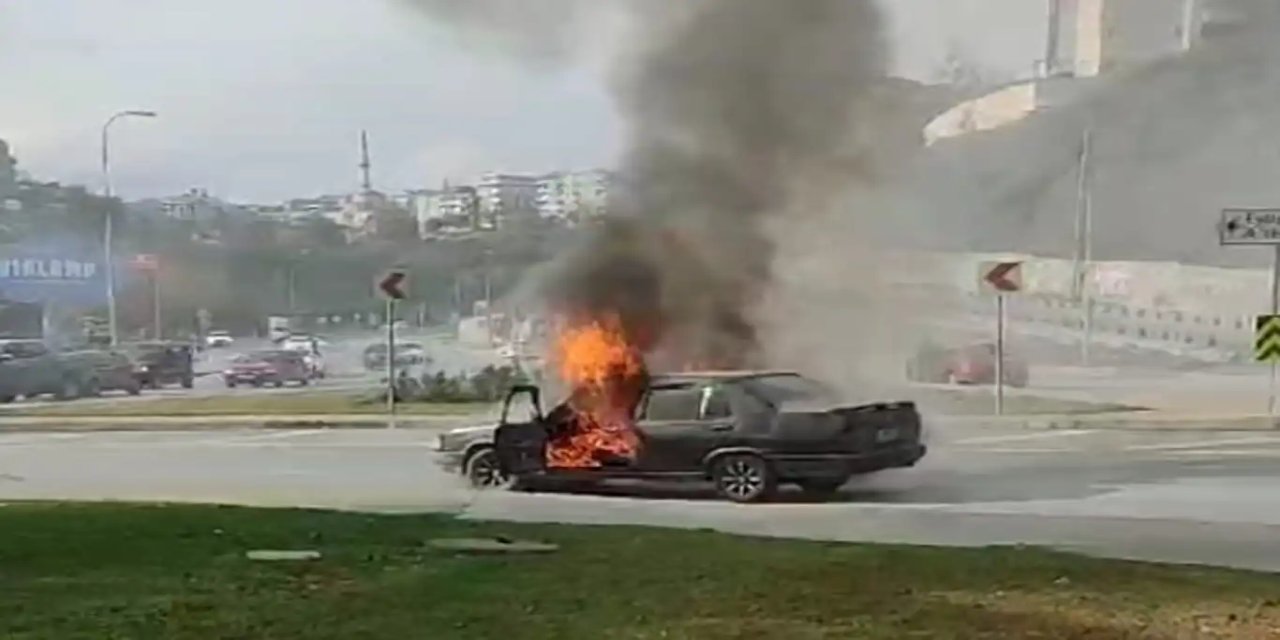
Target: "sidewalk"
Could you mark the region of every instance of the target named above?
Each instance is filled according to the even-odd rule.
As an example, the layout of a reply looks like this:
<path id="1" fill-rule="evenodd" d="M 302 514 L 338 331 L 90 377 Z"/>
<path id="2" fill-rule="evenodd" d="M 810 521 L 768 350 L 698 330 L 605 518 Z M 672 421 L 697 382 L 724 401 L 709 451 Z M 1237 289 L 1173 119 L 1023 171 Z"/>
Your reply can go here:
<path id="1" fill-rule="evenodd" d="M 282 415 L 153 416 L 0 416 L 0 431 L 18 431 L 35 429 L 65 431 L 183 430 L 220 429 L 361 428 L 384 428 L 389 425 L 386 415 L 368 414 L 314 414 Z M 468 415 L 418 416 L 411 415 L 397 416 L 396 423 L 397 428 L 442 429 L 485 422 L 486 414 Z"/>

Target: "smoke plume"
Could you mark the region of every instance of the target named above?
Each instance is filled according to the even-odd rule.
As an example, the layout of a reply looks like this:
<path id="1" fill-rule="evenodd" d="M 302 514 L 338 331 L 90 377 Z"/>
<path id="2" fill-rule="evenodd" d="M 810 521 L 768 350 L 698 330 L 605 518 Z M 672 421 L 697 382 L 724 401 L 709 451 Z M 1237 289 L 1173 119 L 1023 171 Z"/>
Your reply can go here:
<path id="1" fill-rule="evenodd" d="M 866 167 L 857 154 L 859 103 L 885 71 L 880 18 L 872 0 L 697 0 L 690 2 L 624 2 L 632 20 L 631 41 L 624 46 L 612 80 L 616 102 L 630 129 L 613 216 L 552 273 L 545 292 L 553 309 L 592 316 L 617 314 L 633 340 L 660 360 L 663 353 L 678 353 L 682 365 L 745 366 L 761 357 L 756 310 L 773 278 L 775 251 L 771 235 L 779 222 L 833 207 L 847 184 L 861 178 Z M 482 2 L 417 2 L 441 18 L 489 15 Z M 527 35 L 506 19 L 482 25 L 519 41 Z"/>

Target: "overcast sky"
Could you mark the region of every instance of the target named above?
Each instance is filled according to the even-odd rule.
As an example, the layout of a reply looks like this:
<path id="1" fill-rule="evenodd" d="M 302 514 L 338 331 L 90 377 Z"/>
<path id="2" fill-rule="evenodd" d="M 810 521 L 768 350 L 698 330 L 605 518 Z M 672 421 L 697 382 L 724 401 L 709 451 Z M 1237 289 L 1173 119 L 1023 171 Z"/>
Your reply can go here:
<path id="1" fill-rule="evenodd" d="M 358 130 L 368 128 L 373 144 L 376 186 L 385 190 L 438 185 L 442 179 L 464 180 L 486 169 L 535 171 L 608 165 L 617 154 L 621 132 L 600 75 L 588 67 L 530 69 L 478 51 L 383 0 L 0 0 L 0 138 L 10 140 L 23 168 L 39 178 L 100 186 L 97 169 L 98 131 L 103 120 L 117 109 L 142 108 L 160 111 L 159 120 L 122 122 L 112 128 L 116 191 L 130 197 L 170 195 L 196 186 L 237 201 L 268 201 L 355 188 Z M 1042 0 L 887 0 L 898 74 L 923 80 L 935 74 L 951 51 L 960 51 L 998 78 L 1026 75 L 1043 47 L 1045 12 Z"/>

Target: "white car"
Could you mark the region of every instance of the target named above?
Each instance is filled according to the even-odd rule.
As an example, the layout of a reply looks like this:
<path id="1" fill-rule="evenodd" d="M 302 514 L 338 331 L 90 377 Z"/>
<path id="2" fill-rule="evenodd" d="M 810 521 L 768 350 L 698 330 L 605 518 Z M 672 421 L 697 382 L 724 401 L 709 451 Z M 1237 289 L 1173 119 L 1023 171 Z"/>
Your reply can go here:
<path id="1" fill-rule="evenodd" d="M 315 352 L 321 347 L 329 346 L 327 342 L 321 338 L 315 336 L 303 334 L 291 334 L 280 343 L 280 349 L 308 353 Z"/>
<path id="2" fill-rule="evenodd" d="M 229 347 L 234 344 L 234 338 L 226 331 L 217 330 L 209 332 L 206 338 L 206 346 L 210 348 L 216 348 Z"/>

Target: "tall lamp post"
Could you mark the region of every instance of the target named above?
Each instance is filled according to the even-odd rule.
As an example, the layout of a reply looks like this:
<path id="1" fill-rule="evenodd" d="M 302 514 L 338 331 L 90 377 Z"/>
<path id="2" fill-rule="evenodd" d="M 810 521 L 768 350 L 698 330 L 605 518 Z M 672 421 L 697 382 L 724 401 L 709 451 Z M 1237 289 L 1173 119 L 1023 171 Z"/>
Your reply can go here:
<path id="1" fill-rule="evenodd" d="M 109 330 L 111 345 L 115 346 L 118 342 L 118 332 L 115 287 L 113 236 L 113 218 L 108 202 L 103 237 L 105 264 Z M 109 143 L 109 132 L 111 125 L 120 119 L 129 117 L 152 118 L 158 116 L 154 111 L 136 110 L 125 110 L 117 113 L 110 117 L 102 127 L 101 144 L 101 164 L 104 189 L 104 196 L 109 200 L 113 197 L 110 170 Z"/>

